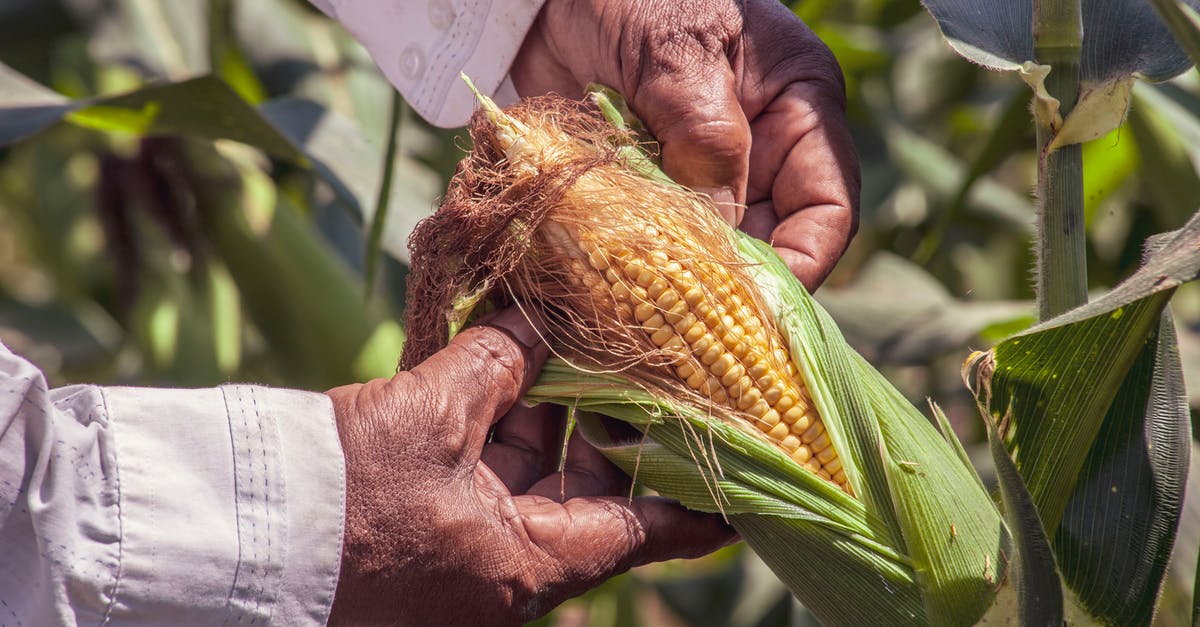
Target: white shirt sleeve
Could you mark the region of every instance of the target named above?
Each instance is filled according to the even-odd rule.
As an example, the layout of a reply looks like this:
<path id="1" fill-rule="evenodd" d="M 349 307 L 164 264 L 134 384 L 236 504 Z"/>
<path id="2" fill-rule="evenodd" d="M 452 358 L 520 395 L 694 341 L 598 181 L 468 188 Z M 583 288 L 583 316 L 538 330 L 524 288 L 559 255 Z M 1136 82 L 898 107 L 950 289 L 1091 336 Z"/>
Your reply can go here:
<path id="1" fill-rule="evenodd" d="M 365 47 L 389 81 L 402 93 L 408 103 L 430 123 L 443 127 L 461 126 L 468 121 L 474 108 L 474 98 L 459 77 L 460 72 L 466 73 L 481 91 L 492 96 L 502 105 L 514 103 L 518 96 L 507 73 L 544 0 L 309 0 L 317 7 L 340 22 Z"/>
<path id="2" fill-rule="evenodd" d="M 35 366 L 0 345 L 0 571 L 0 625 L 122 624 L 127 625 L 205 624 L 324 625 L 327 619 L 339 571 L 344 507 L 344 468 L 330 400 L 322 394 L 239 385 L 197 390 L 142 389 L 77 386 L 51 390 Z"/>

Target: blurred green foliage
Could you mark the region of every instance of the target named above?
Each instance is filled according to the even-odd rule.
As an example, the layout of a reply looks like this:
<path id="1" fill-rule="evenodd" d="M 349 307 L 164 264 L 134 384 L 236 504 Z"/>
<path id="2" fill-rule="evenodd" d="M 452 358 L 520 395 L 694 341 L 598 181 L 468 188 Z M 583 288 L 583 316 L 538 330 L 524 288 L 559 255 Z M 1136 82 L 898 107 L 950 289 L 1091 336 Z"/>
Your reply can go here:
<path id="1" fill-rule="evenodd" d="M 235 379 L 317 389 L 393 372 L 400 347 L 407 231 L 432 210 L 466 142 L 461 132 L 433 129 L 414 116 L 392 116 L 392 90 L 360 47 L 337 25 L 298 0 L 105 0 L 8 0 L 0 7 L 0 165 L 0 340 L 41 366 L 55 385 L 83 381 L 113 384 L 205 386 Z M 835 274 L 818 294 L 855 346 L 914 399 L 936 398 L 983 467 L 987 449 L 972 400 L 958 376 L 967 350 L 985 347 L 1034 321 L 1030 275 L 1035 145 L 1024 84 L 975 68 L 952 53 L 916 0 L 805 0 L 791 5 L 833 50 L 846 72 L 850 122 L 863 165 L 861 229 Z M 1139 84 L 1126 124 L 1084 147 L 1088 261 L 1093 290 L 1106 289 L 1135 270 L 1147 235 L 1177 228 L 1200 203 L 1200 86 L 1193 71 L 1165 85 Z M 752 554 L 736 546 L 703 560 L 643 567 L 567 604 L 541 622 L 548 625 L 804 625 L 812 621 Z M 1200 505 L 1189 502 L 1159 623 L 1186 623 L 1200 529 Z M 1200 405 L 1200 285 L 1182 287 L 1172 301 L 1194 418 Z M 380 206 L 389 208 L 376 284 L 366 285 L 366 227 Z M 145 111 L 128 91 L 208 75 L 217 77 L 179 85 Z M 391 169 L 391 193 L 379 194 L 386 167 Z M 395 159 L 384 159 L 389 137 L 396 137 Z"/>

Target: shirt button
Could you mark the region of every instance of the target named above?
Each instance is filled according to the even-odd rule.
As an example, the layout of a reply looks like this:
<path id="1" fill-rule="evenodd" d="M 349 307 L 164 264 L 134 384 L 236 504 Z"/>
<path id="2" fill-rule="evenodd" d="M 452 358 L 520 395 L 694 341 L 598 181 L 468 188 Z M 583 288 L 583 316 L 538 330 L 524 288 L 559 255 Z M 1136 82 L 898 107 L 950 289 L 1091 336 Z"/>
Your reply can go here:
<path id="1" fill-rule="evenodd" d="M 423 72 L 425 63 L 424 58 L 424 54 L 418 46 L 414 44 L 410 44 L 401 52 L 399 60 L 399 68 L 401 75 L 408 79 L 413 80 L 419 78 Z"/>
<path id="2" fill-rule="evenodd" d="M 428 15 L 431 25 L 438 30 L 446 30 L 453 24 L 455 17 L 455 11 L 449 0 L 430 0 L 428 7 Z"/>

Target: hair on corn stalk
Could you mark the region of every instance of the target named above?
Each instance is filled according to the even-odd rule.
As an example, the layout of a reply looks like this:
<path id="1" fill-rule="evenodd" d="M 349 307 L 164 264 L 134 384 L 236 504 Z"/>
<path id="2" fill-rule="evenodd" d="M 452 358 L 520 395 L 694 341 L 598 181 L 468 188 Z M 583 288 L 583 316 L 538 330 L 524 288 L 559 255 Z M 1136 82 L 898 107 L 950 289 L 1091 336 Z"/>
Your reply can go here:
<path id="1" fill-rule="evenodd" d="M 805 604 L 826 624 L 858 624 L 885 619 L 904 624 L 964 624 L 980 617 L 1005 577 L 1007 532 L 991 500 L 939 433 L 845 344 L 835 327 L 767 247 L 736 234 L 718 218 L 709 199 L 667 180 L 637 149 L 632 134 L 607 122 L 591 105 L 550 97 L 531 99 L 503 111 L 481 96 L 483 108 L 472 121 L 473 150 L 462 162 L 438 212 L 419 226 L 411 241 L 413 270 L 409 278 L 409 338 L 402 365 L 411 367 L 440 347 L 481 293 L 495 304 L 516 300 L 544 317 L 556 356 L 529 396 L 613 416 L 638 427 L 646 437 L 640 442 L 606 441 L 601 433 L 588 433 L 603 452 L 642 483 L 695 509 L 722 511 Z"/>

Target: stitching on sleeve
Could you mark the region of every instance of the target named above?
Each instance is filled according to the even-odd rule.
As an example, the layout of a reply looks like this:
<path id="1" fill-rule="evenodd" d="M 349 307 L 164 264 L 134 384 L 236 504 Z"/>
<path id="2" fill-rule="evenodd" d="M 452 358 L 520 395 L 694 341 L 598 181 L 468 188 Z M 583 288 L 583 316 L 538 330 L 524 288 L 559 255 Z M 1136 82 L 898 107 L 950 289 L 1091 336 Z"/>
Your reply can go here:
<path id="1" fill-rule="evenodd" d="M 456 72 L 449 72 L 452 68 L 457 70 L 464 67 L 465 61 L 479 44 L 484 28 L 481 23 L 487 20 L 491 5 L 491 0 L 471 0 L 471 4 L 460 8 L 457 17 L 442 41 L 435 43 L 430 51 L 430 75 L 440 77 L 438 81 L 424 81 L 418 83 L 419 92 L 417 101 L 420 107 L 440 113 L 445 106 L 450 86 L 458 80 Z M 475 42 L 471 42 L 471 34 L 475 35 Z"/>
<path id="2" fill-rule="evenodd" d="M 246 388 L 239 388 L 239 408 L 242 419 L 242 451 L 246 452 L 245 468 L 248 478 L 248 495 L 250 503 L 250 513 L 249 517 L 250 527 L 249 543 L 251 548 L 251 558 L 249 562 L 249 574 L 248 581 L 243 582 L 244 589 L 241 595 L 244 604 L 236 619 L 239 624 L 243 623 L 246 617 L 246 607 L 249 601 L 248 596 L 254 596 L 258 572 L 259 560 L 259 532 L 256 513 L 260 503 L 256 489 L 255 470 L 253 459 L 255 453 L 250 436 L 250 424 L 245 400 L 243 396 Z"/>
<path id="3" fill-rule="evenodd" d="M 255 624 L 263 599 L 266 595 L 267 582 L 265 578 L 270 577 L 273 552 L 271 538 L 272 538 L 271 525 L 272 511 L 269 472 L 267 465 L 267 449 L 263 435 L 265 429 L 258 405 L 254 386 L 250 387 L 249 392 L 258 430 L 258 436 L 260 451 L 260 460 L 263 474 L 266 536 L 267 548 L 266 562 L 263 566 L 263 576 L 260 582 L 260 590 L 255 603 L 254 614 L 250 624 Z M 269 622 L 272 612 L 268 611 L 267 622 Z"/>
<path id="4" fill-rule="evenodd" d="M 20 394 L 22 397 L 20 402 L 22 406 L 26 405 L 36 411 L 42 416 L 46 416 L 46 409 L 39 403 L 33 401 L 30 396 L 39 395 L 44 398 L 47 393 L 47 389 L 40 375 L 32 375 L 26 378 L 18 379 L 14 387 L 0 391 L 6 394 L 13 395 Z"/>
<path id="5" fill-rule="evenodd" d="M 256 386 L 223 386 L 226 395 L 233 443 L 239 558 L 223 624 L 259 624 L 269 622 L 277 601 L 280 560 L 272 553 L 280 545 L 271 537 L 280 527 L 272 511 L 272 505 L 279 502 L 271 497 L 271 460 L 269 456 L 272 447 L 267 444 L 273 433 L 264 431 L 274 426 L 272 414 L 259 407 Z M 235 403 L 240 421 L 233 416 Z"/>

